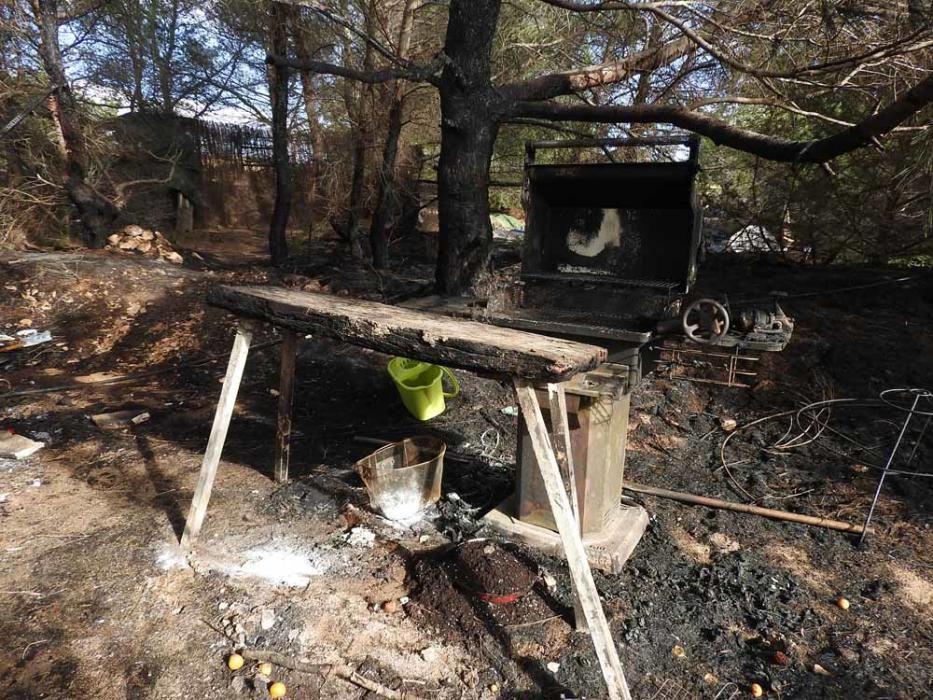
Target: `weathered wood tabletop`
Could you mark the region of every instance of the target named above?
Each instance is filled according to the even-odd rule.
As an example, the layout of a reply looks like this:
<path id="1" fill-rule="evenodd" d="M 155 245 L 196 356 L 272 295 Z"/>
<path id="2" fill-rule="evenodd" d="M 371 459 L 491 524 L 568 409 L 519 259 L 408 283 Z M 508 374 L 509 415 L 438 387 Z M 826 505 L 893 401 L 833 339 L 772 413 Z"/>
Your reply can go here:
<path id="1" fill-rule="evenodd" d="M 296 332 L 335 339 L 370 349 L 452 367 L 525 379 L 538 382 L 561 382 L 579 373 L 593 369 L 606 361 L 606 351 L 599 347 L 507 328 L 369 301 L 270 287 L 251 286 L 243 287 L 219 286 L 211 289 L 207 298 L 210 304 L 229 310 L 242 317 L 263 320 Z"/>

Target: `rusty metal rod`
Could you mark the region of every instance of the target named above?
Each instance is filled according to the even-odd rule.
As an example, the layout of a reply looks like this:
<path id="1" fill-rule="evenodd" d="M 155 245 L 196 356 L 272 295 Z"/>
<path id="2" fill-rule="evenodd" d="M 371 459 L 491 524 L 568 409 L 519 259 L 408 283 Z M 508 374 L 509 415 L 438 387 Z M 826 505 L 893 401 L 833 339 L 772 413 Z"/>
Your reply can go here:
<path id="1" fill-rule="evenodd" d="M 830 519 L 767 508 L 741 503 L 664 489 L 625 481 L 622 488 L 639 493 L 665 498 L 685 503 L 757 515 L 778 520 L 794 522 L 807 525 L 860 534 L 867 531 L 863 526 Z M 867 532 L 872 535 L 874 530 L 868 527 Z"/>

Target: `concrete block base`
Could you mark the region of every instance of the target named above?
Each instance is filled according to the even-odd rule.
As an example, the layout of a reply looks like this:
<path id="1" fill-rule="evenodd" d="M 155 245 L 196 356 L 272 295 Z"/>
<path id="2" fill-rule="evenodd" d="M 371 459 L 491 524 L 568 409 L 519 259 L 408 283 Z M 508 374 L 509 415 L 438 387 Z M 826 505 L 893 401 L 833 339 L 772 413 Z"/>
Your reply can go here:
<path id="1" fill-rule="evenodd" d="M 609 573 L 619 573 L 645 532 L 649 519 L 647 511 L 640 506 L 625 506 L 619 505 L 600 531 L 584 535 L 583 542 L 590 566 Z M 515 517 L 514 496 L 511 496 L 484 517 L 485 524 L 507 539 L 540 549 L 552 556 L 563 557 L 563 551 L 559 534 L 555 531 L 522 522 Z"/>

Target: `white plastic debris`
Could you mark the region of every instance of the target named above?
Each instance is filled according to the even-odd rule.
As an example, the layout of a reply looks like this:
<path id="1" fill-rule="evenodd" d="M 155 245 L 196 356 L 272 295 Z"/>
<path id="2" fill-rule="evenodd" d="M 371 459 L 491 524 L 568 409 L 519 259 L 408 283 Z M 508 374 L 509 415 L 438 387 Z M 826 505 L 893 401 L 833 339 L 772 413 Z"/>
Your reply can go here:
<path id="1" fill-rule="evenodd" d="M 518 415 L 518 408 L 515 406 L 508 406 L 501 409 L 500 408 L 500 412 L 504 415 L 514 417 Z"/>

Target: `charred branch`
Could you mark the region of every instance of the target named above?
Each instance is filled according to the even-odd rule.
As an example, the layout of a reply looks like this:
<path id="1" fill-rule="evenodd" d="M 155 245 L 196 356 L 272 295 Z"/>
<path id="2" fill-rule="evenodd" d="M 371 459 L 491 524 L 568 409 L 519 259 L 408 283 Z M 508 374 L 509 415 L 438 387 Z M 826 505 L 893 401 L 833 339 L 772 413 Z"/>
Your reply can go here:
<path id="1" fill-rule="evenodd" d="M 543 100 L 562 95 L 575 93 L 586 89 L 620 82 L 637 72 L 651 71 L 669 64 L 694 50 L 694 43 L 686 36 L 667 43 L 641 51 L 621 61 L 610 62 L 569 71 L 545 75 L 526 81 L 504 86 L 498 89 L 507 99 L 528 100 Z"/>
<path id="2" fill-rule="evenodd" d="M 933 77 L 928 77 L 887 106 L 864 120 L 833 135 L 816 140 L 800 141 L 762 134 L 731 125 L 715 117 L 675 106 L 663 105 L 603 106 L 561 104 L 550 102 L 521 102 L 515 106 L 512 116 L 560 121 L 571 121 L 605 123 L 660 123 L 673 125 L 706 137 L 715 142 L 771 160 L 789 162 L 822 163 L 871 143 L 926 107 L 933 102 Z"/>

